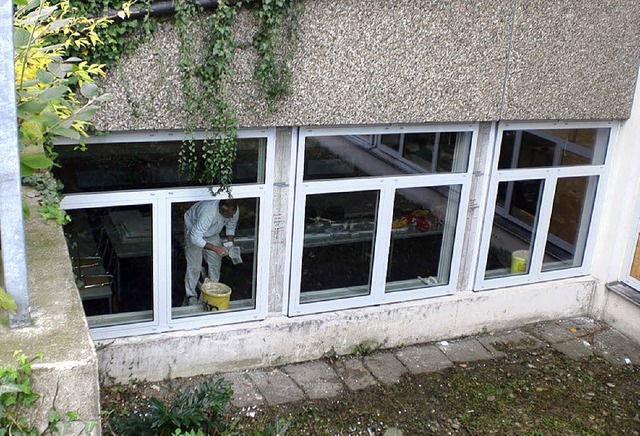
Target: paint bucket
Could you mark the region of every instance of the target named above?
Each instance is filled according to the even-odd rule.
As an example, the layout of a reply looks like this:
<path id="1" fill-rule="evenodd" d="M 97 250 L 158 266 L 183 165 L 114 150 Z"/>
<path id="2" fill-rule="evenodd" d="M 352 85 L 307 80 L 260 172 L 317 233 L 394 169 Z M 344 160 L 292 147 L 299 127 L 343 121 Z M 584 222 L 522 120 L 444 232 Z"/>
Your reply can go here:
<path id="1" fill-rule="evenodd" d="M 208 311 L 212 311 L 227 310 L 229 307 L 231 293 L 232 291 L 230 287 L 222 283 L 205 281 L 202 285 L 202 298 Z"/>
<path id="2" fill-rule="evenodd" d="M 527 272 L 527 266 L 529 259 L 530 254 L 529 250 L 519 250 L 512 252 L 511 261 L 511 274 L 519 274 Z"/>

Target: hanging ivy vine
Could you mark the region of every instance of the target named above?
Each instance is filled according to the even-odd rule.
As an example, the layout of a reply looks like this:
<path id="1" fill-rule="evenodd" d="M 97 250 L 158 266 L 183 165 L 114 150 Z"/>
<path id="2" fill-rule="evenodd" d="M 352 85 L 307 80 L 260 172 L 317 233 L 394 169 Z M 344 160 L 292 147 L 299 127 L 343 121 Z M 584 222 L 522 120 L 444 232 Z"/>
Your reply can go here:
<path id="1" fill-rule="evenodd" d="M 298 30 L 299 17 L 303 10 L 303 4 L 297 1 L 277 0 L 265 0 L 256 4 L 255 13 L 258 23 L 258 29 L 254 39 L 253 44 L 258 54 L 258 59 L 255 69 L 255 76 L 267 102 L 270 110 L 274 109 L 274 103 L 290 93 L 291 71 L 289 64 L 298 40 Z M 282 37 L 286 38 L 286 44 L 282 44 Z"/>
<path id="2" fill-rule="evenodd" d="M 198 51 L 196 46 L 200 35 L 194 25 L 197 17 L 202 15 L 202 9 L 197 0 L 178 0 L 176 4 L 177 26 L 181 36 L 181 56 L 180 66 L 183 82 L 184 107 L 187 117 L 185 129 L 186 137 L 179 155 L 179 172 L 188 178 L 211 186 L 218 185 L 220 190 L 229 190 L 232 180 L 232 165 L 236 155 L 238 121 L 235 111 L 226 97 L 226 78 L 232 74 L 232 64 L 237 44 L 233 37 L 232 27 L 241 2 L 230 5 L 223 1 L 218 1 L 218 6 L 208 20 L 207 48 L 200 63 L 194 56 Z M 194 141 L 193 134 L 200 123 L 205 126 L 206 133 L 204 141 Z"/>
<path id="3" fill-rule="evenodd" d="M 289 66 L 290 57 L 297 38 L 297 23 L 302 7 L 299 0 L 257 0 L 248 2 L 220 0 L 216 9 L 208 17 L 205 39 L 207 47 L 200 59 L 197 55 L 199 41 L 203 40 L 203 35 L 194 23 L 203 12 L 198 0 L 175 0 L 176 16 L 176 25 L 181 38 L 181 52 L 180 67 L 183 85 L 184 109 L 187 115 L 185 140 L 179 154 L 179 172 L 185 177 L 210 186 L 214 195 L 223 191 L 230 192 L 233 176 L 233 164 L 236 158 L 238 121 L 236 110 L 228 98 L 228 79 L 233 73 L 232 65 L 236 49 L 242 45 L 234 39 L 233 28 L 237 14 L 243 5 L 253 8 L 258 24 L 253 44 L 258 56 L 254 77 L 271 111 L 276 101 L 290 92 L 291 72 Z M 205 127 L 205 137 L 204 141 L 194 141 L 193 134 L 200 125 Z M 287 49 L 282 48 L 282 35 L 288 40 Z"/>

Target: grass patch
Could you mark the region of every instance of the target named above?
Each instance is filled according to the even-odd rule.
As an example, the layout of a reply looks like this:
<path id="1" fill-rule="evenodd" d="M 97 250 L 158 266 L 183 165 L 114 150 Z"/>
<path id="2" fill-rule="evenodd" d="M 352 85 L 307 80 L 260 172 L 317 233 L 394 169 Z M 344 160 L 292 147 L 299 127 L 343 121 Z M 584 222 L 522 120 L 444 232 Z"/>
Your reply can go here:
<path id="1" fill-rule="evenodd" d="M 403 377 L 399 384 L 388 386 L 381 385 L 355 392 L 347 392 L 336 398 L 292 403 L 272 407 L 260 406 L 249 410 L 233 409 L 226 415 L 228 434 L 251 435 L 275 434 L 285 426 L 287 435 L 322 435 L 326 434 L 349 435 L 381 435 L 389 428 L 399 428 L 405 435 L 440 434 L 457 434 L 588 435 L 640 434 L 640 392 L 638 388 L 640 368 L 634 365 L 614 366 L 598 356 L 579 361 L 571 360 L 550 347 L 533 350 L 509 352 L 505 358 L 459 365 L 437 373 Z M 134 389 L 121 387 L 103 389 L 103 410 L 135 408 L 141 392 L 150 392 L 139 385 Z M 160 391 L 167 395 L 180 386 L 181 380 L 166 381 L 170 388 L 161 387 Z M 121 398 L 116 404 L 111 393 L 117 393 Z"/>

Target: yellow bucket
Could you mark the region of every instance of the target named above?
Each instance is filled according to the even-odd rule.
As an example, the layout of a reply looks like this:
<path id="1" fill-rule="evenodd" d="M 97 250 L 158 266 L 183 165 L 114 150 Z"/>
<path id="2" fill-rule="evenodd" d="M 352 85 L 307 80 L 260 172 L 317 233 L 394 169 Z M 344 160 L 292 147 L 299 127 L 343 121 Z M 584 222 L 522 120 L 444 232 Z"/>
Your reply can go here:
<path id="1" fill-rule="evenodd" d="M 224 284 L 216 282 L 205 282 L 202 286 L 202 299 L 205 303 L 208 310 L 211 311 L 227 310 L 229 307 L 231 293 L 232 291 L 230 287 Z"/>
<path id="2" fill-rule="evenodd" d="M 511 274 L 517 274 L 526 273 L 527 269 L 527 264 L 529 260 L 530 255 L 529 250 L 517 250 L 512 253 L 511 264 Z"/>

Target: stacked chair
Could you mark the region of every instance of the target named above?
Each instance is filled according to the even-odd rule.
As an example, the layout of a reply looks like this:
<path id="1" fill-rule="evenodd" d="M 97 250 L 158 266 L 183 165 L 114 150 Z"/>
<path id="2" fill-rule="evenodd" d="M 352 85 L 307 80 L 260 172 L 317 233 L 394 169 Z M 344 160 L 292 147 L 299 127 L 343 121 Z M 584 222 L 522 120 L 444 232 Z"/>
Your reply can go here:
<path id="1" fill-rule="evenodd" d="M 108 313 L 112 313 L 114 302 L 113 296 L 115 290 L 114 275 L 117 262 L 115 262 L 115 252 L 104 228 L 99 231 L 97 247 L 91 233 L 77 232 L 70 239 L 71 257 L 78 290 L 82 301 L 99 300 L 108 299 Z"/>

